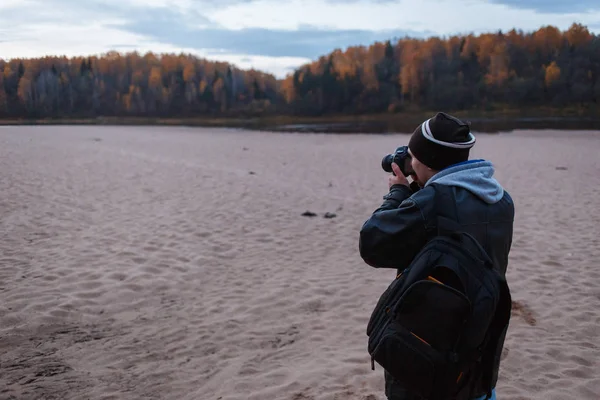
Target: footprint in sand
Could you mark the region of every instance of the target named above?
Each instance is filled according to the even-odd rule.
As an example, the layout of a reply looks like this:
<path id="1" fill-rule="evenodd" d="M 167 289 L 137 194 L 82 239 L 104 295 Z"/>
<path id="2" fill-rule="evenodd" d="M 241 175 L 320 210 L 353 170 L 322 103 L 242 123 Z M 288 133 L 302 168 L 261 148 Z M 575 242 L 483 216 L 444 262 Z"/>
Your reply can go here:
<path id="1" fill-rule="evenodd" d="M 526 323 L 531 326 L 535 326 L 537 322 L 533 312 L 527 305 L 522 302 L 518 301 L 513 301 L 512 306 L 513 316 L 518 316 L 524 319 Z"/>
<path id="2" fill-rule="evenodd" d="M 149 246 L 142 247 L 145 252 L 150 252 L 150 253 L 159 251 L 159 249 L 158 247 L 149 245 Z"/>
<path id="3" fill-rule="evenodd" d="M 82 282 L 79 286 L 84 289 L 89 290 L 96 289 L 102 286 L 103 286 L 103 282 L 96 280 L 89 280 L 91 281 Z"/>
<path id="4" fill-rule="evenodd" d="M 80 299 L 96 299 L 101 297 L 104 293 L 104 291 L 81 291 L 75 293 L 75 296 Z"/>
<path id="5" fill-rule="evenodd" d="M 543 265 L 551 267 L 561 267 L 562 265 L 561 263 L 553 259 L 549 260 L 548 260 L 542 263 Z"/>
<path id="6" fill-rule="evenodd" d="M 153 266 L 147 266 L 142 268 L 142 271 L 151 275 L 155 275 L 160 274 L 165 271 Z"/>
<path id="7" fill-rule="evenodd" d="M 109 274 L 109 278 L 114 280 L 121 281 L 125 280 L 127 277 L 127 275 L 123 273 L 114 273 L 110 275 Z"/>

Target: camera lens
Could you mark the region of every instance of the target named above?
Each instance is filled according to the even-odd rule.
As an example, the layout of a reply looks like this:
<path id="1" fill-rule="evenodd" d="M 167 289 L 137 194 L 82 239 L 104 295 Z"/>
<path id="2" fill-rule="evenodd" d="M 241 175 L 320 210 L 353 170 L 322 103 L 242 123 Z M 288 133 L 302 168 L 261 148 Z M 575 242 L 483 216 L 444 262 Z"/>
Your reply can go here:
<path id="1" fill-rule="evenodd" d="M 389 173 L 393 171 L 392 168 L 391 164 L 392 164 L 394 156 L 393 154 L 389 154 L 385 156 L 384 156 L 381 163 L 383 170 Z"/>

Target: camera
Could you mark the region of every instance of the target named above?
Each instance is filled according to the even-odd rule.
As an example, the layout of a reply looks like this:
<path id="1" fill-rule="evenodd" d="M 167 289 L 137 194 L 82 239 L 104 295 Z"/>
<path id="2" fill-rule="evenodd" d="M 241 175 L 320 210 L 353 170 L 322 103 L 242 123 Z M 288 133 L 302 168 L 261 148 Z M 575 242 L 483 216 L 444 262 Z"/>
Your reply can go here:
<path id="1" fill-rule="evenodd" d="M 414 172 L 411 166 L 411 157 L 408 151 L 408 146 L 402 146 L 397 148 L 393 154 L 389 154 L 384 156 L 381 163 L 382 167 L 384 171 L 393 173 L 392 167 L 391 163 L 396 163 L 399 167 L 403 174 L 407 177 Z"/>

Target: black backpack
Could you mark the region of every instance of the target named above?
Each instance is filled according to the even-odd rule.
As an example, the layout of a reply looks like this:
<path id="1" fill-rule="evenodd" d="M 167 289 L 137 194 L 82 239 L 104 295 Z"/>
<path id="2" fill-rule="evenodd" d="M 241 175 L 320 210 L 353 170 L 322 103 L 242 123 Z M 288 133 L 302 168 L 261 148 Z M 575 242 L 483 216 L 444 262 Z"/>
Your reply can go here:
<path id="1" fill-rule="evenodd" d="M 498 363 L 511 312 L 511 294 L 505 278 L 493 268 L 492 261 L 474 237 L 463 231 L 455 219 L 446 214 L 455 209 L 454 196 L 449 194 L 450 186 L 433 185 L 436 191 L 437 230 L 404 271 L 400 273 L 381 296 L 371 316 L 367 327 L 368 345 L 372 368 L 378 363 L 406 389 L 426 400 L 472 400 L 475 391 L 483 389 L 491 397 L 494 365 Z M 441 200 L 439 191 L 445 192 L 445 200 Z M 484 385 L 477 389 L 478 380 Z"/>

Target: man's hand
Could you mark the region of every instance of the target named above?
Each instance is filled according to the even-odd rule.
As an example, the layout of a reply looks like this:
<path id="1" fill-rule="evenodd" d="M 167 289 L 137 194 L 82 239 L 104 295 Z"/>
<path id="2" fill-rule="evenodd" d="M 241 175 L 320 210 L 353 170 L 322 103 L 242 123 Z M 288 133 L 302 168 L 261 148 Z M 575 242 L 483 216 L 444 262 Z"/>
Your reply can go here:
<path id="1" fill-rule="evenodd" d="M 395 174 L 396 175 L 391 175 L 389 178 L 389 188 L 396 184 L 400 184 L 409 187 L 409 183 L 406 177 L 404 176 L 399 167 L 396 163 L 391 163 L 392 169 Z"/>

